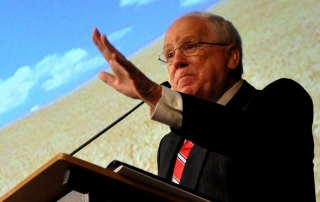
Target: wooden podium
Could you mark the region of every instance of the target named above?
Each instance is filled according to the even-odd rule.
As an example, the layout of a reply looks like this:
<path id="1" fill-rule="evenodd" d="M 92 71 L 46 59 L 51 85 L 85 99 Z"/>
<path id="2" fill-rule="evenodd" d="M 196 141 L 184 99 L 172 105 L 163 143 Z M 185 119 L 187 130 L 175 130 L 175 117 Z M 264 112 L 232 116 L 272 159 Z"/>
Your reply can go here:
<path id="1" fill-rule="evenodd" d="M 82 160 L 64 153 L 60 153 L 53 158 L 20 183 L 6 194 L 0 198 L 0 201 L 9 202 L 18 202 L 22 201 L 43 202 L 58 201 L 70 193 L 71 191 L 88 195 L 88 201 L 92 202 L 99 201 L 183 201 L 190 201 L 190 199 L 177 195 L 149 185 L 145 183 L 125 177 L 119 174 L 101 167 Z"/>

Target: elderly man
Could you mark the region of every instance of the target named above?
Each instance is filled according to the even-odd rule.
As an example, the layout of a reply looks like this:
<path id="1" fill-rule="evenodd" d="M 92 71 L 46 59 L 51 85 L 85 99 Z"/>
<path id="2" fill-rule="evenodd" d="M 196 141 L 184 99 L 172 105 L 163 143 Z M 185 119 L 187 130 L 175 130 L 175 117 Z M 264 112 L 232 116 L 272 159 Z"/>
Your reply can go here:
<path id="1" fill-rule="evenodd" d="M 92 39 L 112 68 L 113 74 L 102 72 L 98 75 L 100 79 L 121 93 L 135 99 L 140 99 L 150 106 L 151 118 L 171 127 L 171 132 L 163 137 L 160 143 L 158 153 L 158 175 L 166 179 L 171 180 L 183 186 L 222 201 L 315 201 L 314 175 L 313 170 L 314 145 L 312 133 L 313 113 L 313 103 L 307 92 L 297 83 L 289 79 L 280 79 L 268 85 L 262 90 L 257 90 L 242 78 L 242 48 L 240 36 L 232 24 L 223 18 L 209 13 L 199 12 L 193 12 L 185 15 L 176 20 L 167 31 L 164 41 L 164 51 L 158 59 L 167 64 L 172 90 L 157 84 L 149 79 L 111 45 L 103 34 L 94 28 Z"/>

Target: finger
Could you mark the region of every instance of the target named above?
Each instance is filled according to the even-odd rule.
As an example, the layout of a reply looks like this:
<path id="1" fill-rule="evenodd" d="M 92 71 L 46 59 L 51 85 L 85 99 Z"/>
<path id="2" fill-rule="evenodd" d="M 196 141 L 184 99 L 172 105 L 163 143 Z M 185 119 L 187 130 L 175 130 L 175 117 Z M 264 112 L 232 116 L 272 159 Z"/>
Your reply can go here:
<path id="1" fill-rule="evenodd" d="M 98 29 L 96 28 L 94 28 L 92 34 L 92 39 L 97 46 L 98 44 L 98 42 L 100 38 L 100 34 L 101 35 Z"/>
<path id="2" fill-rule="evenodd" d="M 130 75 L 126 69 L 115 60 L 111 60 L 110 63 L 109 63 L 112 70 L 112 74 L 107 72 L 102 72 L 99 74 L 99 78 L 106 83 L 110 85 L 115 88 L 117 88 L 116 86 L 121 83 L 126 83 L 127 81 L 130 77 Z"/>
<path id="3" fill-rule="evenodd" d="M 101 34 L 103 35 L 100 36 L 101 42 L 103 45 L 104 48 L 105 46 L 108 50 L 110 54 L 111 52 L 110 56 L 115 55 L 116 55 L 116 57 L 122 60 L 126 61 L 126 60 L 125 56 L 120 53 L 107 39 L 105 35 Z M 114 59 L 114 57 L 109 58 L 112 59 Z"/>
<path id="4" fill-rule="evenodd" d="M 126 60 L 125 61 L 125 67 L 123 64 L 117 63 L 119 62 L 115 59 L 110 62 L 110 66 L 113 72 L 113 74 L 115 78 L 114 84 L 116 85 L 122 83 L 122 84 L 130 82 L 138 78 L 139 75 L 143 75 L 142 73 L 140 74 L 140 71 L 130 62 Z M 115 53 L 112 57 L 116 57 Z"/>
<path id="5" fill-rule="evenodd" d="M 101 34 L 97 28 L 94 28 L 93 31 L 92 35 L 92 39 L 94 43 L 100 51 L 106 60 L 109 62 L 110 58 L 111 60 L 111 55 L 114 50 L 116 50 L 112 46 L 107 40 L 105 35 Z"/>
<path id="6" fill-rule="evenodd" d="M 102 48 L 101 35 L 97 28 L 94 28 L 93 31 L 92 35 L 92 39 L 94 43 L 99 49 Z"/>
<path id="7" fill-rule="evenodd" d="M 113 86 L 114 82 L 115 84 L 116 77 L 113 75 L 109 73 L 105 72 L 100 72 L 98 76 L 100 80 L 101 80 L 107 84 Z"/>
<path id="8" fill-rule="evenodd" d="M 107 61 L 110 62 L 111 59 L 112 61 L 112 54 L 117 54 L 119 58 L 121 58 L 125 59 L 125 58 L 112 44 L 108 41 L 106 36 L 103 34 L 101 34 L 97 28 L 94 28 L 93 30 L 92 39 L 95 44 L 98 48 Z"/>
<path id="9" fill-rule="evenodd" d="M 124 57 L 120 56 L 116 54 L 113 54 L 112 56 L 114 60 L 119 66 L 123 67 L 124 70 L 132 77 L 133 77 L 139 73 L 141 71 L 136 67 L 134 67 L 136 66 Z"/>

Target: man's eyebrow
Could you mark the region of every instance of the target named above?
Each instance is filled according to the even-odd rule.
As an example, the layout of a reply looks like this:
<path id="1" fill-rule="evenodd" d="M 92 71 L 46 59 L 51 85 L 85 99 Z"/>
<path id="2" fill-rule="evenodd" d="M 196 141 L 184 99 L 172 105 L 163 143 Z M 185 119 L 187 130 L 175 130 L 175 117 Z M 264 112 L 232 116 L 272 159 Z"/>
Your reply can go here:
<path id="1" fill-rule="evenodd" d="M 181 44 L 181 43 L 192 42 L 190 41 L 196 42 L 194 38 L 195 37 L 186 37 L 184 38 L 179 42 L 177 46 Z M 176 47 L 171 44 L 167 44 L 165 45 L 164 45 L 163 49 L 166 50 L 175 48 Z"/>
<path id="2" fill-rule="evenodd" d="M 175 47 L 173 45 L 169 44 L 165 45 L 163 48 L 164 50 L 173 49 Z"/>

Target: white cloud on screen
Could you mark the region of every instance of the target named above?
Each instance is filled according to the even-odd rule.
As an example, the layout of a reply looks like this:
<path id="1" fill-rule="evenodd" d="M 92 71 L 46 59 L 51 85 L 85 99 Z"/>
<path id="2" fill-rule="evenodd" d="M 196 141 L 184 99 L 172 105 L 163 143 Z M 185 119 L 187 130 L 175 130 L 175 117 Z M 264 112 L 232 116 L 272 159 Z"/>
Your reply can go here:
<path id="1" fill-rule="evenodd" d="M 57 54 L 48 56 L 38 63 L 36 67 L 37 72 L 39 72 L 39 78 L 44 81 L 42 82 L 41 87 L 46 92 L 57 88 L 67 83 L 75 78 L 80 74 L 87 71 L 98 67 L 105 63 L 104 59 L 99 56 L 93 57 L 89 57 L 87 52 L 84 50 L 79 48 L 77 49 L 73 49 L 63 55 L 59 55 Z"/>
<path id="2" fill-rule="evenodd" d="M 208 0 L 180 0 L 180 7 L 187 7 L 192 6 L 197 4 L 202 3 Z"/>
<path id="3" fill-rule="evenodd" d="M 39 109 L 39 105 L 36 105 L 34 106 L 28 111 L 33 112 Z"/>
<path id="4" fill-rule="evenodd" d="M 120 0 L 120 7 L 131 6 L 139 6 L 147 4 L 152 2 L 156 0 Z"/>
<path id="5" fill-rule="evenodd" d="M 107 37 L 110 42 L 114 42 L 121 39 L 122 38 L 132 30 L 132 27 L 130 26 L 125 28 L 124 28 L 120 30 L 119 30 L 107 35 Z"/>
<path id="6" fill-rule="evenodd" d="M 6 79 L 0 79 L 0 115 L 12 109 L 25 103 L 32 88 L 38 86 L 46 92 L 62 86 L 78 76 L 78 75 L 90 70 L 100 67 L 106 63 L 104 59 L 100 55 L 92 57 L 83 49 L 77 48 L 78 49 L 73 49 L 63 55 L 55 54 L 47 56 L 42 60 L 36 64 L 34 68 L 27 66 L 20 67 L 14 74 L 13 76 Z"/>
<path id="7" fill-rule="evenodd" d="M 14 108 L 24 103 L 26 100 L 30 91 L 34 85 L 34 81 L 32 79 L 32 71 L 30 67 L 28 66 L 23 66 L 17 70 L 13 76 L 1 82 L 0 89 L 0 114 L 1 114 Z"/>

